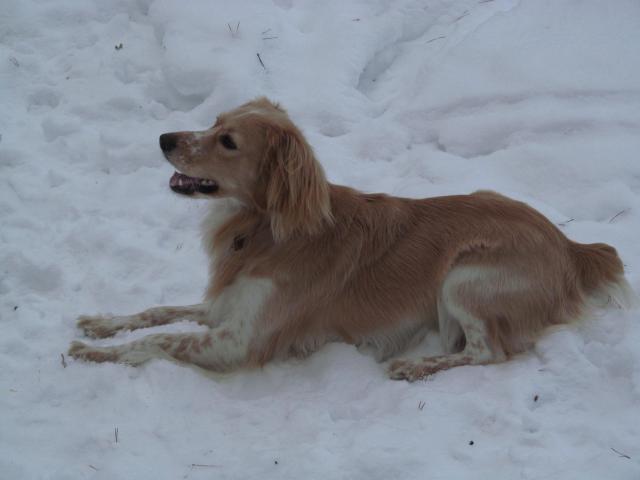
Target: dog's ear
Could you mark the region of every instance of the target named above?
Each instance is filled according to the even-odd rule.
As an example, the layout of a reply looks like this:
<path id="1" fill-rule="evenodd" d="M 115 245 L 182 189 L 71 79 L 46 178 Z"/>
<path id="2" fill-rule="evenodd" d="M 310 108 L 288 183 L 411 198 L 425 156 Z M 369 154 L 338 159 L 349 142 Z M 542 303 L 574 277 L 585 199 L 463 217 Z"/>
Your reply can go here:
<path id="1" fill-rule="evenodd" d="M 270 216 L 271 228 L 275 241 L 279 242 L 297 234 L 315 234 L 332 221 L 329 186 L 321 166 L 317 161 L 311 148 L 302 135 L 294 126 L 270 125 L 267 129 L 267 147 L 264 162 L 264 172 L 266 183 L 265 200 L 267 212 Z"/>

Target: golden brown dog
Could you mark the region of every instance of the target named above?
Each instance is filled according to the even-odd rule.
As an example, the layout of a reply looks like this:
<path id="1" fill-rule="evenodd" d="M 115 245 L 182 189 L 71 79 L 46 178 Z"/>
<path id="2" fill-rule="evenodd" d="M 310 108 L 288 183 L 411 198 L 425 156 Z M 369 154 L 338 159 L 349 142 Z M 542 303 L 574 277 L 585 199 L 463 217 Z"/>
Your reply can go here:
<path id="1" fill-rule="evenodd" d="M 616 249 L 604 244 L 578 244 L 567 239 L 551 222 L 527 205 L 488 191 L 418 200 L 365 193 L 328 183 L 311 147 L 283 110 L 265 99 L 258 99 L 219 116 L 214 126 L 205 131 L 168 133 L 159 138 L 165 158 L 180 172 L 171 177 L 170 188 L 185 195 L 218 198 L 204 224 L 206 249 L 210 257 L 210 280 L 203 304 L 183 307 L 158 307 L 128 317 L 82 316 L 77 323 L 89 337 L 108 337 L 120 330 L 148 327 L 188 319 L 211 327 L 206 333 L 155 334 L 127 344 L 100 348 L 74 341 L 69 352 L 77 358 L 138 364 L 155 357 L 168 357 L 217 371 L 262 365 L 273 359 L 308 355 L 328 342 L 342 341 L 371 349 L 378 360 L 389 359 L 421 340 L 428 328 L 439 328 L 446 355 L 412 360 L 394 360 L 388 371 L 392 378 L 414 380 L 453 366 L 499 362 L 523 350 L 548 326 L 571 321 L 586 313 L 598 301 L 622 300 L 629 291 Z"/>

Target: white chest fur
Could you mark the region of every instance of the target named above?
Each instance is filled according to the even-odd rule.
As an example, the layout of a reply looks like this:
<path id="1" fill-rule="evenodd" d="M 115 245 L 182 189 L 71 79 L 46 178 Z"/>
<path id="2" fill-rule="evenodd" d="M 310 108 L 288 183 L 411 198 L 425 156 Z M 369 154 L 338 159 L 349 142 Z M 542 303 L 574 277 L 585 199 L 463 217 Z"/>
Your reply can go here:
<path id="1" fill-rule="evenodd" d="M 241 276 L 230 285 L 223 290 L 216 299 L 212 301 L 210 314 L 220 319 L 220 325 L 224 327 L 230 327 L 233 325 L 240 329 L 253 325 L 256 319 L 261 313 L 265 304 L 273 290 L 273 284 L 271 280 L 262 278 L 252 278 Z"/>
<path id="2" fill-rule="evenodd" d="M 246 351 L 251 339 L 255 334 L 255 323 L 263 312 L 265 304 L 273 292 L 273 284 L 271 280 L 263 278 L 253 278 L 241 275 L 229 285 L 222 290 L 215 298 L 211 299 L 209 314 L 213 324 L 217 324 L 223 336 L 227 335 L 235 340 L 233 344 L 240 350 Z M 210 210 L 202 222 L 203 238 L 203 245 L 210 258 L 210 275 L 213 280 L 216 267 L 216 252 L 214 248 L 214 241 L 215 235 L 219 228 L 243 207 L 237 201 L 226 199 L 212 201 Z"/>
<path id="3" fill-rule="evenodd" d="M 239 212 L 242 206 L 238 201 L 231 199 L 217 199 L 210 202 L 210 206 L 209 210 L 203 219 L 201 226 L 202 232 L 202 241 L 203 247 L 213 263 L 214 257 L 214 242 L 216 233 L 222 225 L 230 219 L 231 217 Z"/>

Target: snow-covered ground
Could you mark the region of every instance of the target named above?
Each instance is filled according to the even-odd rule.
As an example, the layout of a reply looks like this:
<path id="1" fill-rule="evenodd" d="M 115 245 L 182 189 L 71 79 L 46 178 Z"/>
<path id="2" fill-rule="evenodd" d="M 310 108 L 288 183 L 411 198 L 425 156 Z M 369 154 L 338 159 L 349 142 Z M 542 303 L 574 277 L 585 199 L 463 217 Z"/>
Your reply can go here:
<path id="1" fill-rule="evenodd" d="M 639 1 L 523 0 L 326 1 L 2 0 L 0 19 L 0 479 L 470 479 L 640 479 L 640 312 L 616 312 L 547 334 L 533 351 L 502 365 L 456 368 L 415 384 L 387 380 L 384 367 L 346 345 L 331 345 L 307 360 L 268 365 L 264 370 L 217 376 L 161 360 L 141 367 L 61 361 L 70 341 L 80 336 L 74 325 L 76 315 L 101 312 L 130 313 L 155 305 L 197 303 L 206 282 L 205 258 L 200 249 L 198 224 L 207 205 L 176 196 L 167 189 L 172 169 L 160 154 L 156 139 L 161 132 L 206 127 L 220 112 L 261 94 L 283 103 L 308 136 L 332 181 L 367 190 L 417 197 L 493 189 L 531 203 L 580 242 L 606 241 L 620 250 L 633 288 L 640 291 L 640 5 Z M 111 343 L 137 338 L 147 332 L 121 334 Z M 164 330 L 199 328 L 182 323 Z"/>

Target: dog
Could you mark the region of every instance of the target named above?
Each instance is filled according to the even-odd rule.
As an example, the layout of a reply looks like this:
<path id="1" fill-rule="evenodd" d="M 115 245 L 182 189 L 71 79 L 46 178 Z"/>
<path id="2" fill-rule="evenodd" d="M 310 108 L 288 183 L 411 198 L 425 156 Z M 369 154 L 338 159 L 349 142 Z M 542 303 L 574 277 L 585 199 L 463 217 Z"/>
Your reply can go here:
<path id="1" fill-rule="evenodd" d="M 210 258 L 210 276 L 203 303 L 189 306 L 153 308 L 130 316 L 81 316 L 77 323 L 88 337 L 105 338 L 121 331 L 162 325 L 185 319 L 210 327 L 204 332 L 154 334 L 123 345 L 97 347 L 74 341 L 68 353 L 77 359 L 138 365 L 154 358 L 169 358 L 218 372 L 261 366 L 275 359 L 305 357 L 329 342 L 346 342 L 371 352 L 379 362 L 392 358 L 387 371 L 391 378 L 413 381 L 455 366 L 498 363 L 526 350 L 547 327 L 577 320 L 601 304 L 623 303 L 632 293 L 624 277 L 623 265 L 614 248 L 602 243 L 582 244 L 571 241 L 545 217 L 527 205 L 490 191 L 417 200 L 363 192 L 329 183 L 309 144 L 281 107 L 262 97 L 219 116 L 213 126 L 205 131 L 165 133 L 158 139 L 164 156 L 177 170 L 169 181 L 171 189 L 184 196 L 217 199 L 204 222 L 204 247 Z M 410 359 L 396 357 L 420 341 L 428 330 L 438 328 L 445 355 Z"/>

